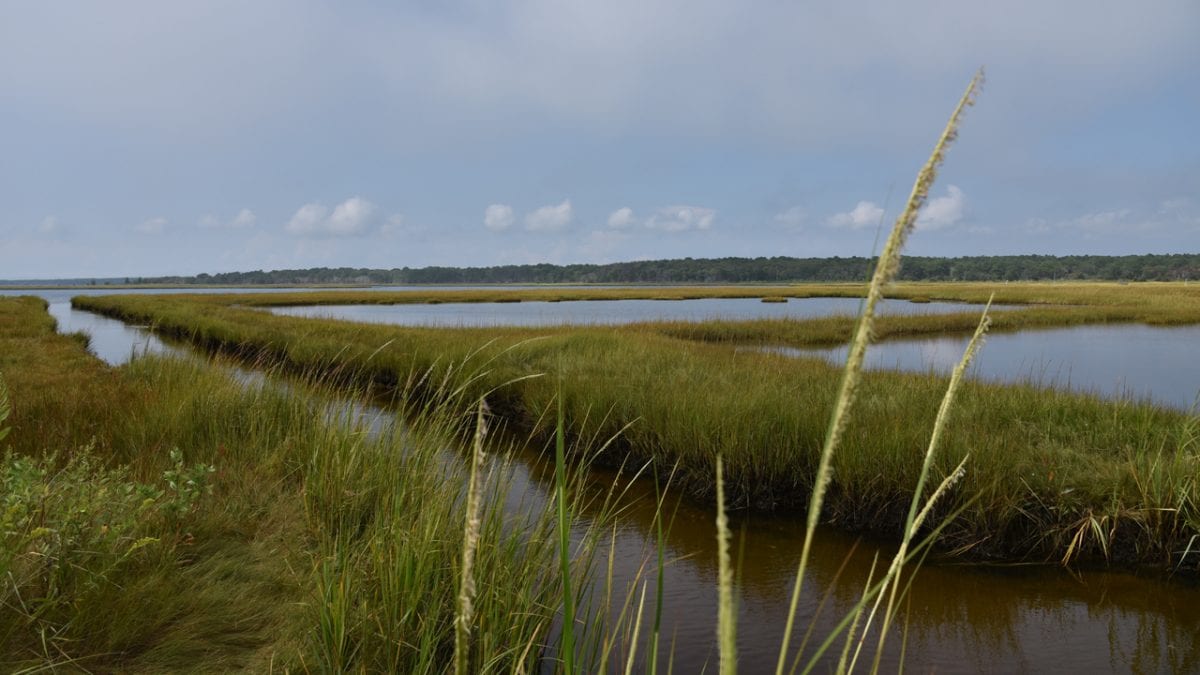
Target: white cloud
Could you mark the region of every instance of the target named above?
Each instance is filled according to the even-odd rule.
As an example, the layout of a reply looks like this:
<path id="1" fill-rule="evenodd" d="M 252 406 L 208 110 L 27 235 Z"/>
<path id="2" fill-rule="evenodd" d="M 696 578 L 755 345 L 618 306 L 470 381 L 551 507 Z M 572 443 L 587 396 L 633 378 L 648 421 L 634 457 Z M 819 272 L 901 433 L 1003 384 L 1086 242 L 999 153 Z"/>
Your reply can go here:
<path id="1" fill-rule="evenodd" d="M 329 218 L 328 229 L 331 234 L 338 235 L 345 235 L 360 234 L 364 232 L 375 211 L 374 205 L 360 197 L 353 197 L 338 205 Z"/>
<path id="2" fill-rule="evenodd" d="M 211 214 L 207 214 L 199 219 L 197 223 L 199 227 L 207 229 L 241 229 L 253 227 L 257 223 L 257 219 L 254 213 L 250 209 L 242 208 L 231 220 L 225 221 Z"/>
<path id="3" fill-rule="evenodd" d="M 965 203 L 965 195 L 961 189 L 954 185 L 948 185 L 947 195 L 929 200 L 918 215 L 915 228 L 923 230 L 935 230 L 955 225 L 963 218 Z"/>
<path id="4" fill-rule="evenodd" d="M 155 217 L 146 220 L 134 226 L 135 231 L 143 234 L 154 235 L 161 234 L 164 230 L 168 222 L 166 218 L 162 217 Z"/>
<path id="5" fill-rule="evenodd" d="M 318 231 L 328 215 L 328 209 L 322 205 L 314 203 L 303 205 L 294 215 L 284 229 L 293 234 L 309 234 Z"/>
<path id="6" fill-rule="evenodd" d="M 317 203 L 312 203 L 302 206 L 293 216 L 285 228 L 291 234 L 302 236 L 324 236 L 331 237 L 360 235 L 365 233 L 376 212 L 376 207 L 370 202 L 358 196 L 348 199 L 335 207 L 331 214 L 325 206 Z"/>
<path id="7" fill-rule="evenodd" d="M 807 219 L 807 213 L 802 207 L 796 206 L 777 214 L 773 217 L 776 222 L 790 228 L 799 228 L 803 226 Z"/>
<path id="8" fill-rule="evenodd" d="M 827 224 L 834 227 L 840 227 L 854 229 L 860 229 L 878 225 L 884 213 L 884 209 L 873 202 L 867 201 L 860 201 L 851 211 L 839 213 L 832 216 L 827 220 Z"/>
<path id="9" fill-rule="evenodd" d="M 679 232 L 691 230 L 708 230 L 712 226 L 716 213 L 714 209 L 702 207 L 682 205 L 659 208 L 645 223 L 646 228 L 670 232 Z"/>
<path id="10" fill-rule="evenodd" d="M 623 207 L 611 213 L 608 218 L 607 223 L 607 227 L 615 229 L 623 229 L 632 226 L 635 222 L 632 209 L 627 207 Z"/>
<path id="11" fill-rule="evenodd" d="M 484 224 L 487 229 L 494 231 L 502 231 L 511 227 L 514 221 L 514 216 L 512 207 L 505 204 L 491 204 L 485 209 L 484 220 Z"/>
<path id="12" fill-rule="evenodd" d="M 559 204 L 543 206 L 525 216 L 525 230 L 537 232 L 554 232 L 563 230 L 572 221 L 573 211 L 570 200 L 566 199 Z"/>
<path id="13" fill-rule="evenodd" d="M 248 209 L 242 208 L 230 223 L 230 226 L 234 228 L 244 228 L 253 227 L 257 221 L 255 214 Z"/>

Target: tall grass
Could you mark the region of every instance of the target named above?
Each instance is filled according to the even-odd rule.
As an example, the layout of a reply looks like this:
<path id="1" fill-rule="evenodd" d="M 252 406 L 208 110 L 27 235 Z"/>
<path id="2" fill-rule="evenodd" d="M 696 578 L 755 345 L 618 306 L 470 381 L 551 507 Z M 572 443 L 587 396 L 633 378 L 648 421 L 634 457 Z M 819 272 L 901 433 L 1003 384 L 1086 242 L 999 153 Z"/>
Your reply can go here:
<path id="1" fill-rule="evenodd" d="M 229 365 L 145 357 L 118 370 L 85 369 L 72 374 L 81 386 L 59 390 L 40 410 L 76 410 L 70 399 L 95 390 L 81 381 L 90 376 L 114 385 L 94 445 L 8 455 L 0 465 L 5 519 L 0 547 L 0 669 L 75 667 L 83 669 L 165 671 L 194 668 L 199 654 L 210 669 L 441 672 L 456 666 L 468 672 L 539 671 L 559 605 L 586 584 L 597 543 L 619 507 L 620 489 L 589 513 L 595 532 L 570 517 L 594 497 L 574 487 L 587 470 L 585 461 L 559 476 L 565 520 L 536 498 L 514 511 L 504 509 L 519 494 L 507 441 L 498 440 L 485 456 L 482 412 L 458 383 L 415 373 L 401 380 L 446 384 L 421 400 L 399 393 L 408 413 L 404 419 L 364 407 L 360 392 L 346 391 L 327 375 L 249 377 Z M 61 348 L 49 325 L 38 323 L 41 339 L 5 342 L 3 354 L 19 356 L 3 370 L 4 381 L 35 382 L 41 352 Z M 15 390 L 9 407 L 6 388 L 0 391 L 0 434 L 19 448 L 35 448 L 42 435 L 23 408 L 22 390 Z M 466 462 L 451 449 L 459 444 L 464 408 L 474 408 L 475 442 Z M 576 541 L 568 567 L 555 565 L 566 520 Z M 10 320 L 35 319 L 45 308 L 24 302 Z M 608 630 L 602 618 L 587 627 L 587 640 Z M 587 452 L 566 448 L 582 461 Z M 464 379 L 475 366 L 463 364 Z"/>
<path id="2" fill-rule="evenodd" d="M 901 251 L 905 242 L 915 225 L 920 208 L 924 205 L 948 146 L 956 137 L 961 116 L 966 108 L 973 105 L 982 80 L 981 70 L 971 81 L 942 132 L 929 159 L 919 173 L 906 204 L 893 226 L 875 267 L 848 354 L 814 477 L 807 513 L 807 525 L 776 671 L 777 675 L 783 674 L 788 656 L 788 648 L 812 543 L 821 514 L 826 492 L 832 477 L 833 456 L 841 443 L 857 396 L 866 350 L 873 337 L 876 306 L 883 296 L 884 289 L 895 277 L 899 270 Z M 922 478 L 928 470 L 928 457 L 923 468 Z"/>
<path id="3" fill-rule="evenodd" d="M 904 526 L 900 546 L 884 579 L 882 592 L 890 591 L 883 617 L 873 670 L 878 670 L 879 662 L 896 607 L 900 571 L 906 559 L 908 551 L 935 503 L 963 474 L 969 456 L 964 456 L 954 471 L 949 474 L 927 500 L 923 502 L 925 487 L 929 477 L 935 455 L 949 418 L 949 414 L 966 371 L 981 346 L 989 325 L 990 300 L 985 308 L 976 331 L 969 342 L 959 363 L 954 369 L 937 414 Z M 869 627 L 878 605 L 878 599 L 867 623 Z M 853 670 L 855 661 L 851 661 L 849 670 Z"/>
<path id="4" fill-rule="evenodd" d="M 566 490 L 566 469 L 564 423 L 561 396 L 558 400 L 558 411 L 555 438 L 555 506 L 557 521 L 558 543 L 558 551 L 562 588 L 562 627 L 561 650 L 563 666 L 566 673 L 575 673 L 575 616 L 574 597 L 571 587 L 571 565 L 569 517 Z"/>
<path id="5" fill-rule="evenodd" d="M 455 671 L 457 675 L 463 675 L 468 672 L 469 663 L 468 652 L 468 643 L 473 615 L 473 603 L 476 590 L 473 573 L 473 564 L 479 541 L 480 513 L 480 481 L 479 476 L 484 458 L 483 439 L 485 433 L 484 400 L 481 399 L 478 406 L 476 425 L 467 491 L 466 512 L 458 602 L 458 611 L 455 621 Z"/>
<path id="6" fill-rule="evenodd" d="M 86 306 L 123 318 L 156 325 L 160 332 L 246 358 L 262 358 L 296 371 L 316 370 L 356 386 L 407 390 L 423 401 L 420 391 L 448 378 L 477 397 L 488 392 L 494 412 L 518 427 L 536 428 L 539 412 L 554 408 L 560 385 L 569 438 L 621 436 L 600 458 L 608 463 L 652 461 L 660 473 L 677 466 L 676 487 L 712 501 L 715 491 L 712 476 L 717 453 L 723 457 L 727 493 L 732 505 L 779 510 L 804 509 L 836 395 L 838 371 L 822 362 L 731 350 L 727 344 L 673 337 L 666 328 L 420 329 L 282 317 L 190 297 L 87 297 Z M 1147 405 L 1115 402 L 1021 385 L 997 385 L 967 381 L 958 392 L 959 423 L 946 430 L 936 469 L 949 472 L 969 450 L 974 456 L 972 469 L 942 509 L 967 508 L 943 534 L 946 547 L 974 557 L 1060 561 L 1076 537 L 1082 517 L 1121 521 L 1107 549 L 1088 536 L 1072 549 L 1072 564 L 1118 562 L 1195 569 L 1200 557 L 1185 544 L 1196 533 L 1197 489 L 1189 465 L 1196 447 L 1181 445 L 1177 432 L 1189 416 Z M 921 462 L 909 449 L 926 445 L 947 380 L 927 374 L 864 372 L 856 417 L 831 465 L 838 481 L 826 500 L 823 518 L 849 526 L 893 533 L 902 528 Z M 1132 321 L 1138 304 L 1161 308 L 1135 289 L 1127 298 L 1104 306 L 1029 309 L 1018 313 L 1088 312 L 1081 320 L 1107 320 L 1119 313 Z M 876 335 L 909 325 L 974 330 L 978 315 L 943 317 L 884 317 L 875 323 Z M 854 328 L 848 319 L 795 322 L 786 330 L 806 341 L 844 339 Z M 1141 484 L 1149 485 L 1147 470 L 1155 472 L 1178 517 L 1147 517 Z M 1019 293 L 1030 301 L 1086 299 L 1092 291 L 1030 285 Z M 488 366 L 466 373 L 449 367 L 472 356 Z M 993 330 L 1012 324 L 1013 311 L 993 314 Z M 408 383 L 403 373 L 435 373 L 426 383 Z M 1158 448 L 1182 461 L 1152 464 Z M 507 382 L 538 373 L 562 374 L 558 377 Z M 995 297 L 1013 299 L 1014 290 L 1005 285 Z M 978 286 L 960 290 L 975 299 Z M 540 427 L 546 438 L 553 437 L 553 427 Z"/>

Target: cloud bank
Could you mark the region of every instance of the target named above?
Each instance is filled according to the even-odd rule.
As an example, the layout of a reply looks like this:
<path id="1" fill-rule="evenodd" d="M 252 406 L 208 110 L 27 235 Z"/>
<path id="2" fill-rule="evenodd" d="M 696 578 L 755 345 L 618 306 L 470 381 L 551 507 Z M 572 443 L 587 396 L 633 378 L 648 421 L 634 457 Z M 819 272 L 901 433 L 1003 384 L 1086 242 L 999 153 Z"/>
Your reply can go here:
<path id="1" fill-rule="evenodd" d="M 525 229 L 532 232 L 558 232 L 564 230 L 570 223 L 573 217 L 573 211 L 570 199 L 567 199 L 556 205 L 549 205 L 538 208 L 525 216 Z"/>
<path id="2" fill-rule="evenodd" d="M 504 204 L 491 204 L 485 209 L 484 220 L 484 226 L 489 230 L 498 232 L 506 230 L 511 227 L 514 222 L 514 213 L 511 206 Z"/>
<path id="3" fill-rule="evenodd" d="M 852 210 L 835 214 L 827 219 L 827 225 L 838 228 L 861 229 L 879 225 L 884 214 L 884 209 L 873 202 L 867 201 L 860 201 Z"/>
<path id="4" fill-rule="evenodd" d="M 356 195 L 339 204 L 331 211 L 321 204 L 315 203 L 306 204 L 296 211 L 285 227 L 286 231 L 292 235 L 310 237 L 336 237 L 359 236 L 366 233 L 376 213 L 376 207 L 370 202 Z"/>

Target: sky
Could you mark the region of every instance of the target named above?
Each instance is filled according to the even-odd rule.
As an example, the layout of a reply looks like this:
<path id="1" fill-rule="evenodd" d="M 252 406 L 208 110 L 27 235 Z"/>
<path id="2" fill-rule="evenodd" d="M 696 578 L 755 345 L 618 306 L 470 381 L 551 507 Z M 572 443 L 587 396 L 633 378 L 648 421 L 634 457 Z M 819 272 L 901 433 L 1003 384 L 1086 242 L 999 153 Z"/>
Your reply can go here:
<path id="1" fill-rule="evenodd" d="M 958 98 L 978 67 L 987 67 L 985 89 L 965 119 L 906 252 L 923 255 L 1198 253 L 1200 245 L 1200 1 L 1014 0 L 1009 2 L 704 0 L 325 2 L 289 0 L 51 2 L 2 0 L 0 4 L 0 278 L 120 277 L 331 266 L 375 268 L 593 262 L 686 257 L 871 255 L 881 226 L 890 225 Z"/>

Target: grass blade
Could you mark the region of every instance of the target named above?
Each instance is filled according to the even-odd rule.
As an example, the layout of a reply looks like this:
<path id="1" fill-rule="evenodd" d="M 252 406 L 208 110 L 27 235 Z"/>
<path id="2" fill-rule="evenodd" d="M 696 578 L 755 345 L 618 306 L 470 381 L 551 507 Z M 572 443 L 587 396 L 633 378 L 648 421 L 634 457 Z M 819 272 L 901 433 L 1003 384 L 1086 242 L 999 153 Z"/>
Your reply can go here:
<path id="1" fill-rule="evenodd" d="M 574 655 L 574 597 L 571 589 L 570 568 L 570 517 L 567 506 L 566 485 L 564 414 L 561 391 L 557 399 L 558 410 L 555 443 L 555 487 L 557 514 L 557 528 L 559 544 L 560 569 L 563 600 L 563 617 L 561 649 L 564 671 L 569 675 L 575 672 Z"/>

